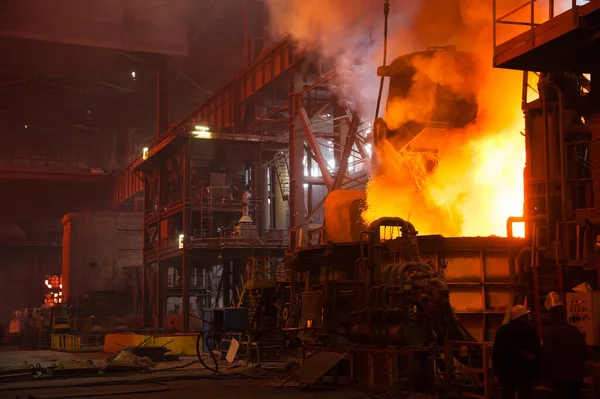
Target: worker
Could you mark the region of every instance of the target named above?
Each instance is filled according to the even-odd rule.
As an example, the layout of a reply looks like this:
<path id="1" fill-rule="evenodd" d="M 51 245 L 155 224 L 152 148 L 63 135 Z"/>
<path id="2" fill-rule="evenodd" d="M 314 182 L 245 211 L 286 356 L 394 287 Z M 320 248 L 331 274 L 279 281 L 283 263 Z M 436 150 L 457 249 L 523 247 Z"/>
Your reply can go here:
<path id="1" fill-rule="evenodd" d="M 554 292 L 550 292 L 545 299 L 545 306 L 551 317 L 551 323 L 542 334 L 542 375 L 552 388 L 554 399 L 577 399 L 583 382 L 584 364 L 588 359 L 588 348 L 584 336 L 578 328 L 568 323 L 566 308 L 559 295 Z"/>
<path id="2" fill-rule="evenodd" d="M 510 322 L 500 327 L 496 333 L 492 356 L 494 374 L 502 388 L 502 399 L 527 399 L 531 397 L 533 385 L 537 378 L 541 350 L 539 338 L 536 331 L 528 322 L 529 312 L 523 305 L 516 305 L 510 309 Z"/>

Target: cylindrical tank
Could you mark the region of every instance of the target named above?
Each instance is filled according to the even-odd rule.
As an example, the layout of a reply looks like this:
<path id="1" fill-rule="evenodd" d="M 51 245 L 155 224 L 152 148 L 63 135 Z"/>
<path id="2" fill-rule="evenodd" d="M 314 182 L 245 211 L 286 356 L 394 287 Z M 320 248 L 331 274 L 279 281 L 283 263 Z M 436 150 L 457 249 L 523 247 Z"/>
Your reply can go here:
<path id="1" fill-rule="evenodd" d="M 360 190 L 334 190 L 326 197 L 324 205 L 325 215 L 325 225 L 326 241 L 335 243 L 352 242 L 360 241 L 362 231 L 365 227 L 362 218 L 362 213 L 366 206 L 366 195 L 364 191 Z"/>

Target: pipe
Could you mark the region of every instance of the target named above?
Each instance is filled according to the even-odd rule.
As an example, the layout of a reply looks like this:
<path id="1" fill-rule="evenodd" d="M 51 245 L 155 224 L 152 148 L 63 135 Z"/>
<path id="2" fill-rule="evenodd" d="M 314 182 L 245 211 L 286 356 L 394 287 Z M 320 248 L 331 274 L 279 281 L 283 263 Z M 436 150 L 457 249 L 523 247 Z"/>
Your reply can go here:
<path id="1" fill-rule="evenodd" d="M 550 138 L 549 129 L 548 114 L 547 93 L 549 82 L 549 75 L 546 75 L 545 84 L 547 86 L 542 89 L 540 87 L 540 98 L 542 103 L 544 130 L 545 159 L 545 208 L 547 229 L 550 225 L 550 155 L 549 142 Z M 549 234 L 547 234 L 547 245 L 549 245 Z"/>
<path id="2" fill-rule="evenodd" d="M 566 176 L 565 147 L 564 114 L 565 110 L 563 94 L 560 88 L 556 87 L 558 94 L 558 98 L 559 110 L 558 114 L 559 120 L 559 140 L 560 162 L 561 195 L 561 200 L 562 204 L 561 211 L 562 220 L 566 220 L 567 216 L 567 203 L 566 182 L 567 178 Z M 558 236 L 555 238 L 557 242 L 557 249 L 558 247 Z"/>
<path id="3" fill-rule="evenodd" d="M 413 225 L 403 219 L 395 217 L 383 217 L 372 222 L 369 226 L 369 230 L 373 235 L 372 243 L 379 243 L 381 240 L 380 230 L 381 226 L 401 226 L 402 238 L 408 239 L 409 245 L 409 257 L 410 261 L 419 262 L 419 255 L 418 244 L 416 243 L 416 239 L 410 239 L 415 237 L 417 233 Z"/>
<path id="4" fill-rule="evenodd" d="M 506 324 L 510 319 L 510 311 L 516 302 L 521 302 L 521 291 L 523 287 L 524 277 L 524 270 L 517 274 L 515 259 L 513 255 L 513 224 L 515 223 L 540 221 L 547 218 L 543 215 L 536 215 L 534 216 L 512 216 L 507 219 L 506 229 L 507 231 L 507 248 L 508 252 L 509 274 L 511 281 L 518 286 L 518 295 L 513 290 L 510 297 L 504 321 Z"/>

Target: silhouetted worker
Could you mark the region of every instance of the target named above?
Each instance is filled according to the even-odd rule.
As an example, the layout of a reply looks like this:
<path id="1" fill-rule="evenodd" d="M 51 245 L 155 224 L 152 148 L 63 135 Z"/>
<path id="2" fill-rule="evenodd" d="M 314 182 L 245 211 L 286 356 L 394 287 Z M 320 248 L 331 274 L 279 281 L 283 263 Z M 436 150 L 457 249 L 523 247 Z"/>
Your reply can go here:
<path id="1" fill-rule="evenodd" d="M 588 348 L 584 336 L 578 328 L 568 323 L 566 309 L 559 295 L 552 291 L 546 296 L 545 305 L 551 316 L 551 323 L 545 330 L 542 336 L 542 375 L 550 384 L 553 391 L 552 399 L 578 399 L 583 382 L 584 364 L 588 359 Z"/>
<path id="2" fill-rule="evenodd" d="M 535 329 L 530 326 L 528 322 L 529 311 L 522 305 L 513 306 L 510 312 L 511 321 L 498 329 L 495 337 L 492 357 L 494 374 L 502 388 L 502 399 L 526 399 L 530 398 L 533 385 L 537 378 L 541 348 L 539 338 Z"/>

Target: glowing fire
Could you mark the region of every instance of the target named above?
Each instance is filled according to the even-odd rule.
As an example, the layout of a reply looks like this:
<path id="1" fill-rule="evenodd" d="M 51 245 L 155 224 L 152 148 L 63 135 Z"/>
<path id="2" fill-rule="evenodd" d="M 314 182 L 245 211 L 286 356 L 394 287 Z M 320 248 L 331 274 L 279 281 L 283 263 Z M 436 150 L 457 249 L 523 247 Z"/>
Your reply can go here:
<path id="1" fill-rule="evenodd" d="M 400 155 L 387 143 L 379 152 L 384 160 L 383 174 L 373 177 L 368 187 L 368 209 L 364 215 L 367 222 L 386 216 L 396 216 L 408 219 L 415 225 L 421 234 L 439 234 L 450 236 L 506 235 L 506 221 L 508 217 L 522 214 L 524 197 L 523 186 L 523 169 L 525 164 L 524 139 L 520 133 L 522 129 L 522 117 L 518 114 L 512 124 L 499 132 L 464 142 L 444 151 L 434 172 L 424 180 L 424 188 L 420 191 L 414 182 L 413 174 L 406 166 Z M 523 236 L 525 227 L 521 224 L 514 224 L 514 236 Z"/>
<path id="2" fill-rule="evenodd" d="M 484 69 L 465 75 L 464 71 L 453 70 L 447 62 L 436 65 L 422 64 L 414 66 L 432 81 L 451 86 L 459 94 L 476 95 L 479 108 L 476 122 L 463 129 L 445 132 L 437 137 L 437 143 L 427 143 L 429 148 L 438 148 L 437 166 L 431 168 L 431 159 L 422 154 L 399 153 L 393 144 L 384 140 L 375 150 L 382 163 L 367 187 L 369 209 L 362 215 L 367 222 L 386 216 L 396 216 L 410 220 L 421 234 L 442 234 L 446 236 L 506 236 L 506 221 L 509 216 L 520 216 L 523 210 L 523 170 L 525 162 L 525 141 L 521 133 L 524 129 L 521 108 L 521 73 L 514 71 L 493 70 L 492 66 L 491 3 L 472 0 L 424 0 L 419 2 L 399 1 L 394 3 L 390 19 L 390 39 L 389 54 L 393 57 L 435 46 L 451 44 L 478 57 Z M 343 83 L 340 95 L 353 98 L 358 94 L 361 105 L 372 116 L 377 90 L 375 71 L 380 61 L 381 43 L 373 42 L 381 33 L 380 7 L 370 0 L 287 0 L 268 0 L 276 33 L 291 33 L 301 44 L 318 49 L 321 55 L 334 59 L 338 66 L 346 66 L 367 53 L 361 46 L 366 44 L 373 53 L 362 61 L 367 77 L 349 73 L 350 68 L 340 68 L 339 77 Z M 385 117 L 389 125 L 398 126 L 410 119 L 425 119 L 432 110 L 432 93 L 423 88 L 418 75 L 413 79 L 419 89 L 409 94 L 408 99 L 394 99 Z M 513 225 L 515 236 L 523 236 L 523 226 Z"/>

